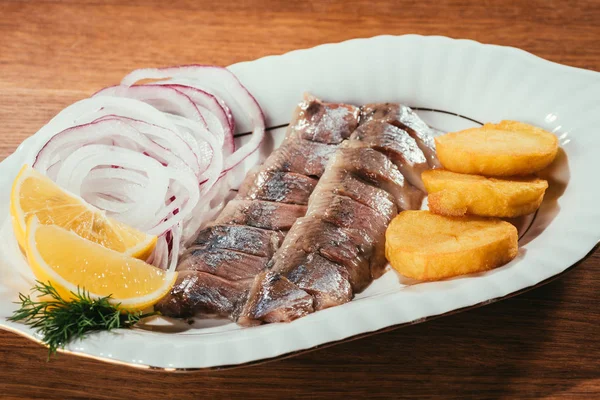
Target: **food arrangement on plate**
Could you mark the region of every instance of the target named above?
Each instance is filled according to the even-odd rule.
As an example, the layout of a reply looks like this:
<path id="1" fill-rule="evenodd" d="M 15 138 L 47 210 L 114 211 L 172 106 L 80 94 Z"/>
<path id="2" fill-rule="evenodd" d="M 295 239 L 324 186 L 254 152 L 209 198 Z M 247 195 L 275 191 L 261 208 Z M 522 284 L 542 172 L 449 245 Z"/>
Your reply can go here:
<path id="1" fill-rule="evenodd" d="M 599 166 L 594 150 L 593 117 L 594 73 L 557 66 L 515 50 L 441 38 L 386 36 L 323 46 L 227 67 L 195 66 L 134 71 L 119 84 L 67 107 L 1 163 L 0 186 L 5 189 L 0 201 L 0 326 L 58 349 L 131 365 L 172 369 L 217 367 L 263 360 L 395 326 L 400 326 L 500 299 L 555 277 L 583 258 L 597 242 L 600 215 L 588 183 Z M 522 78 L 518 85 L 495 69 L 500 59 Z M 534 84 L 552 78 L 552 93 L 540 92 Z M 397 54 L 411 54 L 410 62 L 397 63 Z M 364 56 L 350 65 L 341 61 L 353 59 L 358 52 Z M 104 331 L 116 328 L 135 328 L 112 334 Z"/>
<path id="2" fill-rule="evenodd" d="M 176 318 L 228 318 L 243 326 L 292 321 L 314 312 L 346 303 L 384 273 L 388 261 L 402 275 L 424 281 L 442 279 L 495 268 L 512 260 L 518 253 L 518 236 L 516 227 L 495 217 L 517 217 L 535 212 L 542 201 L 548 182 L 529 176 L 548 166 L 556 156 L 559 141 L 551 133 L 523 123 L 508 121 L 439 136 L 407 106 L 395 103 L 356 105 L 326 102 L 307 94 L 295 110 L 282 144 L 249 172 L 236 191 L 228 176 L 242 160 L 257 150 L 265 132 L 263 114 L 257 102 L 230 71 L 209 65 L 134 71 L 117 86 L 105 89 L 65 110 L 37 134 L 44 138 L 13 183 L 10 207 L 15 236 L 38 281 L 37 292 L 54 294 L 54 303 L 21 295 L 22 306 L 11 319 L 37 325 L 53 350 L 87 331 L 130 326 L 142 316 L 159 315 Z M 237 150 L 233 142 L 235 118 L 245 114 L 253 126 L 250 141 Z M 91 311 L 95 302 L 104 301 L 108 313 L 122 323 L 107 326 L 105 315 Z M 88 318 L 99 323 L 84 327 L 73 310 L 89 302 Z M 71 310 L 71 320 L 55 320 L 57 310 Z M 59 324 L 77 327 L 63 337 L 51 336 L 67 329 Z M 428 192 L 430 211 L 418 211 Z M 44 321 L 54 321 L 52 331 Z M 143 79 L 153 83 L 136 84 Z"/>

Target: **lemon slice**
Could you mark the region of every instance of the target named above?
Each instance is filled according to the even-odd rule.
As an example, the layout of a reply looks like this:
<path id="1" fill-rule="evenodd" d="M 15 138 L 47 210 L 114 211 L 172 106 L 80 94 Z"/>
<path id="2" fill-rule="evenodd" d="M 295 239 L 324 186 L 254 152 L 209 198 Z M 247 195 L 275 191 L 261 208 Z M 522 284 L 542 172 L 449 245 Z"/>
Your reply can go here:
<path id="1" fill-rule="evenodd" d="M 177 273 L 164 271 L 140 260 L 109 249 L 85 239 L 72 232 L 55 225 L 42 225 L 37 218 L 29 218 L 26 230 L 26 252 L 28 261 L 37 279 L 42 282 L 50 282 L 64 299 L 73 298 L 71 292 L 77 292 L 78 287 L 83 288 L 93 297 L 112 295 L 112 302 L 121 304 L 122 309 L 141 310 L 154 304 L 167 294 L 175 282 Z"/>
<path id="2" fill-rule="evenodd" d="M 32 216 L 36 216 L 41 224 L 54 224 L 74 232 L 81 237 L 108 248 L 141 259 L 146 259 L 152 252 L 156 244 L 157 238 L 135 229 L 106 216 L 104 212 L 87 203 L 81 198 L 65 191 L 47 177 L 30 167 L 26 165 L 21 170 L 14 182 L 11 193 L 10 211 L 16 236 L 21 248 L 25 249 L 25 239 L 26 221 Z"/>

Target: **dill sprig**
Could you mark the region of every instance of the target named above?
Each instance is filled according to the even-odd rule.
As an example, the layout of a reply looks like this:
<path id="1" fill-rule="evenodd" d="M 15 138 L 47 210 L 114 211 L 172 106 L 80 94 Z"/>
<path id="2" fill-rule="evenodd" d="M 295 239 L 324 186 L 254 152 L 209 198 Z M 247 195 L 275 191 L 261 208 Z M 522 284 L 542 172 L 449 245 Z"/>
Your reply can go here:
<path id="1" fill-rule="evenodd" d="M 50 282 L 46 284 L 37 280 L 30 296 L 19 293 L 19 301 L 15 303 L 21 305 L 8 320 L 16 322 L 20 321 L 36 330 L 42 337 L 42 341 L 49 347 L 48 357 L 56 353 L 58 348 L 62 348 L 72 340 L 83 338 L 88 332 L 97 331 L 108 331 L 119 328 L 130 328 L 142 319 L 154 315 L 159 315 L 159 312 L 146 313 L 126 311 L 119 309 L 120 304 L 110 304 L 111 295 L 99 298 L 91 298 L 89 292 L 82 288 L 77 288 L 77 293 L 71 292 L 72 299 L 64 300 Z M 30 297 L 36 293 L 34 300 Z"/>

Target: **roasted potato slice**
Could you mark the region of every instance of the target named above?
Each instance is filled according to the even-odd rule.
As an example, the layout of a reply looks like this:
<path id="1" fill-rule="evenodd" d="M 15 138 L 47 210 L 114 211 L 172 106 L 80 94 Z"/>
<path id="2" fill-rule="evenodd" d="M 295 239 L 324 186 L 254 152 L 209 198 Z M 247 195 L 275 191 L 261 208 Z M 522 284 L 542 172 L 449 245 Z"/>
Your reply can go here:
<path id="1" fill-rule="evenodd" d="M 474 128 L 448 134 L 434 138 L 438 157 L 444 168 L 454 172 L 490 176 L 501 176 L 528 175 L 543 169 L 553 161 L 557 153 L 558 145 L 558 140 L 556 136 L 542 129 L 527 124 L 514 121 L 503 121 L 497 124 L 489 123 L 480 128 Z"/>
<path id="2" fill-rule="evenodd" d="M 548 185 L 546 180 L 535 178 L 487 178 L 477 175 L 461 174 L 443 170 L 428 170 L 421 175 L 428 194 L 429 209 L 434 213 L 449 216 L 473 215 L 495 217 L 515 217 L 533 213 L 540 205 Z"/>
<path id="3" fill-rule="evenodd" d="M 393 220 L 386 231 L 386 256 L 392 267 L 405 276 L 426 281 L 437 280 L 491 269 L 502 265 L 512 260 L 517 255 L 518 249 L 517 229 L 509 223 L 498 219 L 489 219 L 478 217 L 449 217 L 437 215 L 426 211 L 404 211 Z"/>

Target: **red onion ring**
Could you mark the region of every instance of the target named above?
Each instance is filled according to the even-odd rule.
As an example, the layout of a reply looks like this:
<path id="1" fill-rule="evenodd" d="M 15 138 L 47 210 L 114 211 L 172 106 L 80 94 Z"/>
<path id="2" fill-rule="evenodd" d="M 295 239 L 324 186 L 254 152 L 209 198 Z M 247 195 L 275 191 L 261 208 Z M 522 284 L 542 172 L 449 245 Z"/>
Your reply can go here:
<path id="1" fill-rule="evenodd" d="M 121 85 L 103 89 L 91 98 L 77 102 L 62 111 L 38 132 L 36 149 L 29 155 L 29 162 L 65 188 L 116 218 L 137 228 L 158 236 L 157 246 L 148 261 L 162 268 L 173 270 L 176 266 L 178 255 L 184 244 L 190 241 L 201 227 L 215 217 L 226 201 L 229 190 L 229 179 L 223 179 L 231 169 L 238 165 L 257 149 L 265 134 L 264 116 L 256 100 L 230 71 L 224 68 L 207 66 L 186 66 L 173 68 L 138 70 L 125 77 Z M 236 151 L 233 140 L 236 121 L 245 127 L 251 124 L 253 133 L 249 142 Z M 132 85 L 140 79 L 160 79 L 164 81 L 144 85 Z"/>
<path id="2" fill-rule="evenodd" d="M 235 124 L 231 112 L 225 103 L 219 100 L 213 95 L 203 90 L 182 84 L 162 82 L 157 82 L 160 84 L 177 90 L 185 94 L 193 101 L 205 120 L 208 130 L 220 136 L 220 132 L 223 132 L 223 141 L 227 154 L 231 154 L 235 149 L 233 134 L 235 129 Z M 173 79 L 168 82 L 176 82 Z"/>
<path id="3" fill-rule="evenodd" d="M 246 116 L 250 121 L 253 127 L 251 140 L 232 154 L 226 161 L 224 170 L 229 171 L 240 163 L 257 149 L 264 138 L 265 130 L 264 115 L 256 100 L 241 83 L 234 74 L 225 68 L 205 65 L 190 65 L 158 69 L 154 68 L 135 70 L 122 79 L 121 85 L 131 86 L 140 80 L 153 79 L 174 79 L 183 78 L 193 87 L 207 91 L 224 100 L 238 120 L 238 116 Z"/>

